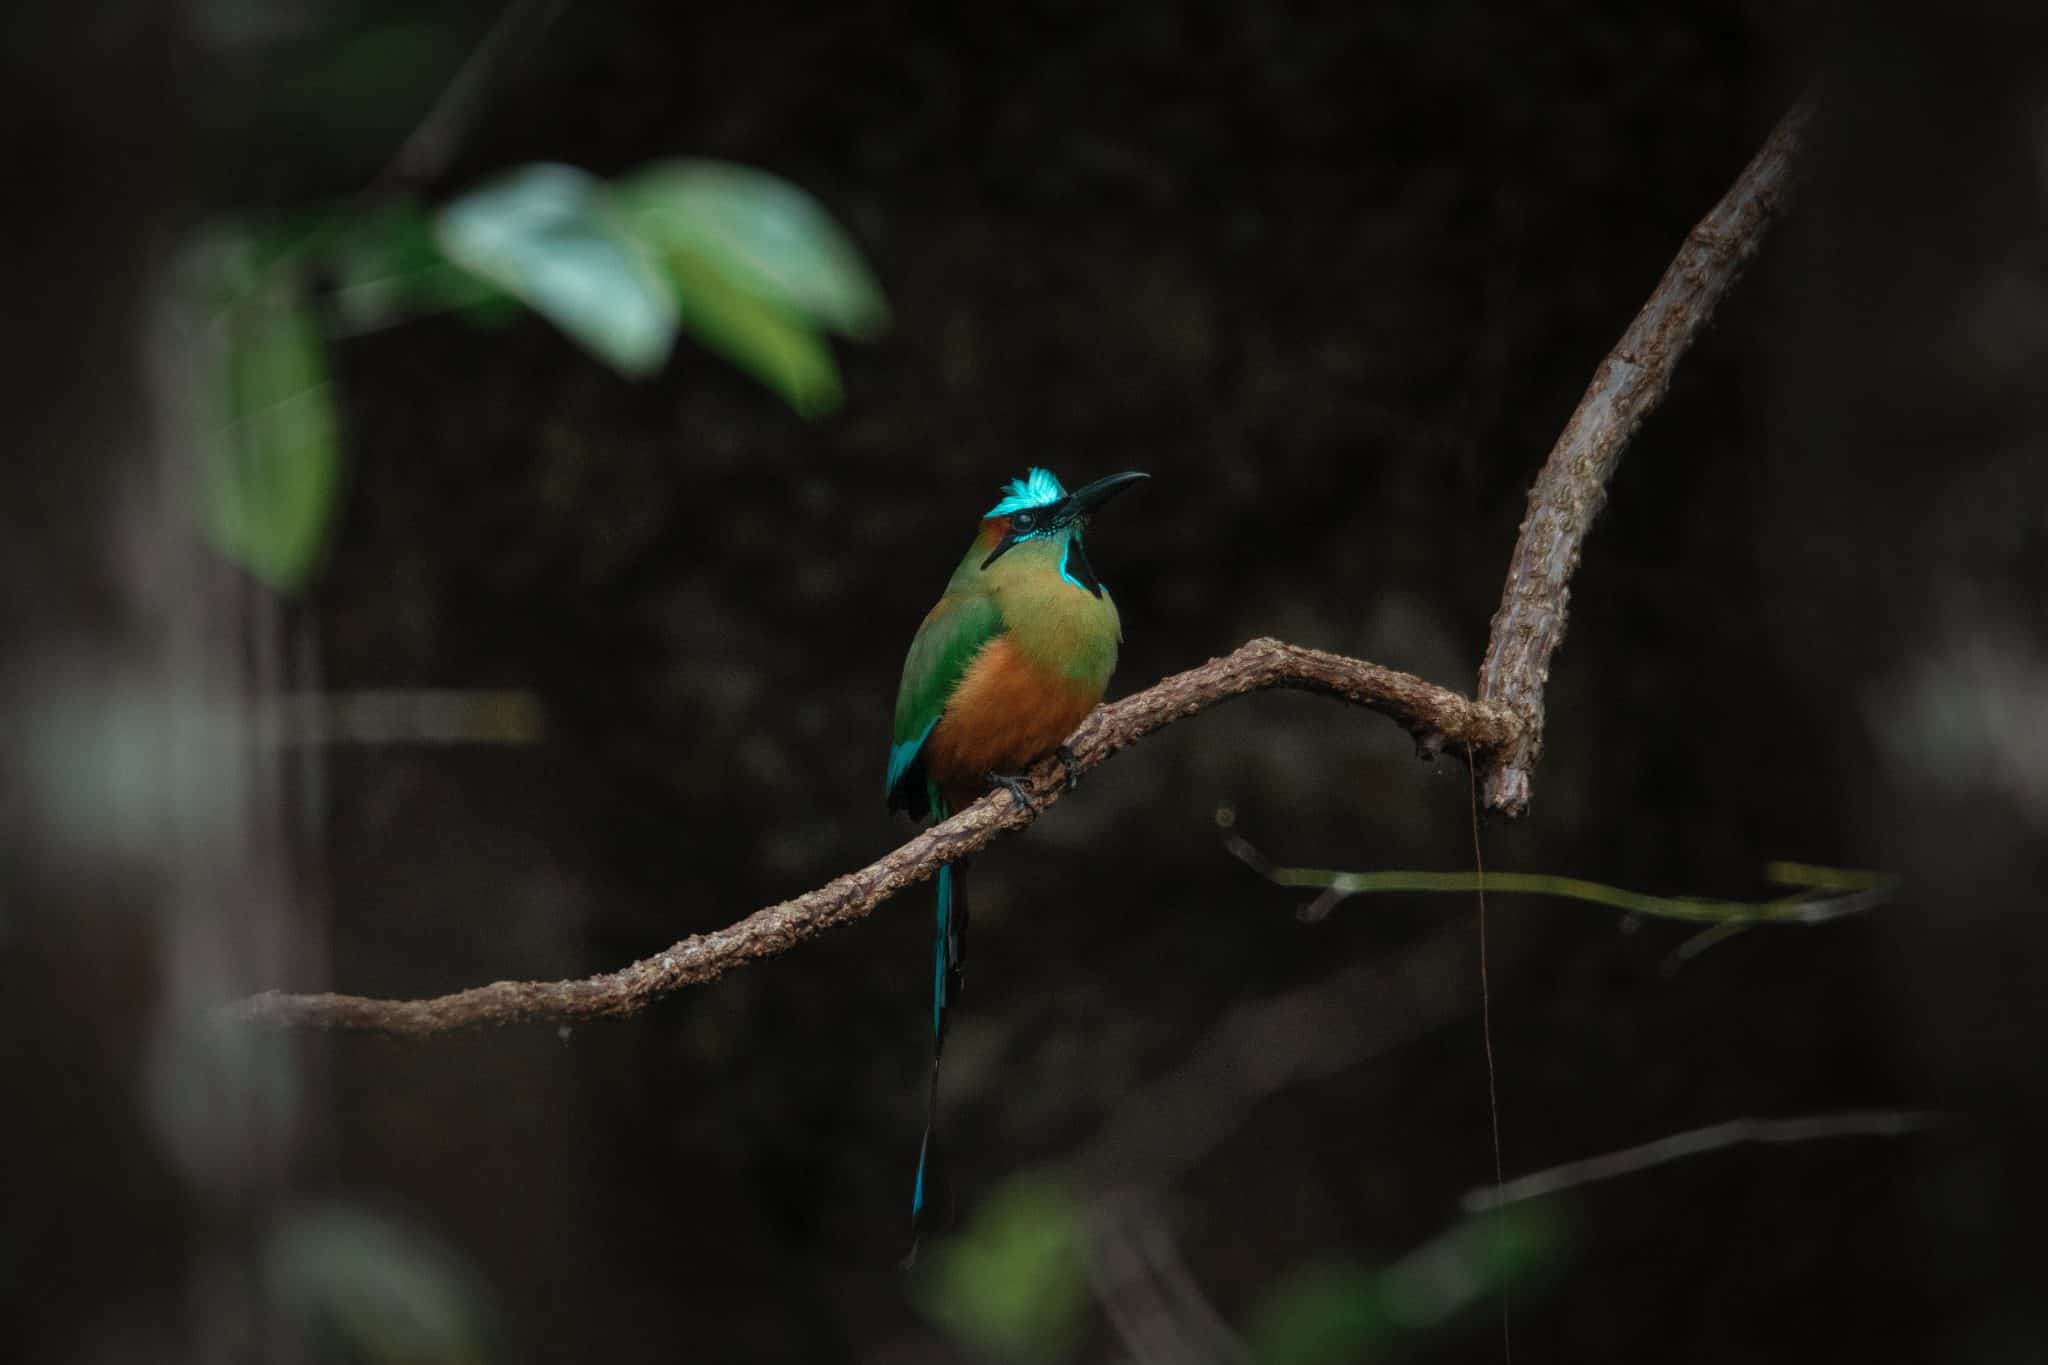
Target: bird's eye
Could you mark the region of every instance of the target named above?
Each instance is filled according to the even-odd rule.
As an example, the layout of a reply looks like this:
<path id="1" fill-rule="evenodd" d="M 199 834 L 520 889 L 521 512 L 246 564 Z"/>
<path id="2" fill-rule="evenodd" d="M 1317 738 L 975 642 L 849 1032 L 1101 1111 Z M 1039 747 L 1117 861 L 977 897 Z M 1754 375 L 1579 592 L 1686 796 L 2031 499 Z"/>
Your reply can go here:
<path id="1" fill-rule="evenodd" d="M 1036 526 L 1037 519 L 1034 513 L 1029 511 L 1021 511 L 1013 515 L 1011 522 L 1012 530 L 1018 532 L 1029 532 Z"/>

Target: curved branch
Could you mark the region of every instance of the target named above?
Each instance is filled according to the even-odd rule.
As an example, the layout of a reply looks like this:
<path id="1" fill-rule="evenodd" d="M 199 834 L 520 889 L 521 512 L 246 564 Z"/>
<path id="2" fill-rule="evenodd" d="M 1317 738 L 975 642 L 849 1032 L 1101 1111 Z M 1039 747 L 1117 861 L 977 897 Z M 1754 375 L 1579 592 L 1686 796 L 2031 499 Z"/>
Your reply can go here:
<path id="1" fill-rule="evenodd" d="M 1523 814 L 1529 801 L 1530 774 L 1541 752 L 1544 724 L 1543 696 L 1552 658 L 1566 630 L 1571 579 L 1587 532 L 1604 502 L 1607 483 L 1636 430 L 1663 399 L 1677 364 L 1758 250 L 1769 227 L 1787 207 L 1815 105 L 1810 93 L 1787 113 L 1733 186 L 1695 227 L 1626 333 L 1599 366 L 1533 485 L 1479 677 L 1478 697 L 1512 711 L 1522 722 L 1522 735 L 1485 774 L 1485 805 L 1512 818 Z"/>
<path id="2" fill-rule="evenodd" d="M 884 901 L 990 842 L 1002 831 L 1024 828 L 1063 794 L 1064 771 L 1056 759 L 1036 766 L 1027 782 L 1032 804 L 1018 810 L 1006 792 L 996 792 L 914 837 L 875 863 L 711 933 L 695 935 L 617 972 L 566 982 L 503 981 L 427 1000 L 387 1000 L 335 994 L 261 993 L 225 1007 L 230 1020 L 279 1026 L 316 1027 L 416 1036 L 535 1020 L 573 1021 L 633 1014 L 669 992 L 713 980 L 735 966 L 781 953 L 826 930 L 864 917 Z M 1411 732 L 1422 752 L 1432 755 L 1447 746 L 1461 757 L 1467 746 L 1482 760 L 1516 741 L 1520 727 L 1512 715 L 1409 675 L 1357 660 L 1268 639 L 1257 639 L 1226 655 L 1093 712 L 1069 740 L 1077 772 L 1087 771 L 1150 733 L 1237 696 L 1278 687 L 1314 692 L 1385 714 Z"/>
<path id="3" fill-rule="evenodd" d="M 1626 334 L 1601 365 L 1533 487 L 1480 674 L 1478 700 L 1360 661 L 1263 638 L 1091 714 L 1069 742 L 1078 773 L 1169 723 L 1246 692 L 1283 687 L 1316 692 L 1387 714 L 1410 731 L 1426 756 L 1450 746 L 1486 774 L 1486 805 L 1511 817 L 1524 813 L 1543 732 L 1543 687 L 1566 624 L 1569 580 L 1620 454 L 1669 386 L 1671 373 L 1785 206 L 1814 107 L 1810 95 L 1789 112 L 1733 187 L 1695 229 Z M 251 1023 L 348 1029 L 417 1036 L 520 1021 L 589 1019 L 631 1014 L 668 992 L 714 979 L 734 966 L 780 953 L 829 928 L 863 917 L 882 902 L 1008 830 L 1027 826 L 1062 794 L 1062 768 L 1048 759 L 1030 776 L 1031 805 L 1019 811 L 1006 793 L 984 798 L 863 869 L 610 974 L 570 981 L 497 983 L 426 1000 L 380 1000 L 346 995 L 267 992 L 226 1006 L 228 1017 Z"/>

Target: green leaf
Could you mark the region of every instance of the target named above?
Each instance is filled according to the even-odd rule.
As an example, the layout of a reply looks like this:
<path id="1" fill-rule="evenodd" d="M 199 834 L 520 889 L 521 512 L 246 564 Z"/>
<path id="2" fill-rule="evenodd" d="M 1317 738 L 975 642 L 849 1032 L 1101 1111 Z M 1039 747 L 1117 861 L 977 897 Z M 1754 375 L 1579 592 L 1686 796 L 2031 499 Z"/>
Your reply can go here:
<path id="1" fill-rule="evenodd" d="M 517 296 L 606 363 L 627 376 L 642 377 L 660 369 L 672 347 L 678 317 L 670 286 L 644 248 L 617 221 L 596 179 L 572 167 L 544 164 L 521 169 L 444 207 L 436 222 L 436 240 L 448 257 L 477 276 Z"/>
<path id="2" fill-rule="evenodd" d="M 223 240 L 208 256 L 213 296 L 231 299 L 214 320 L 220 348 L 207 424 L 201 439 L 204 479 L 202 519 L 207 534 L 221 552 L 278 590 L 291 591 L 303 585 L 325 544 L 339 480 L 338 430 L 322 339 L 295 274 L 276 268 L 258 277 L 248 266 L 246 243 Z"/>
<path id="3" fill-rule="evenodd" d="M 1250 1315 L 1245 1334 L 1252 1359 L 1260 1365 L 1338 1365 L 1381 1358 L 1403 1345 L 1417 1343 L 1498 1301 L 1505 1285 L 1528 1288 L 1562 1260 L 1567 1250 L 1567 1234 L 1559 1211 L 1534 1204 L 1482 1217 L 1467 1217 L 1389 1266 L 1374 1268 L 1344 1260 L 1317 1261 L 1290 1271 L 1265 1293 Z"/>
<path id="4" fill-rule="evenodd" d="M 885 299 L 856 247 L 819 203 L 805 191 L 768 172 L 713 160 L 687 159 L 657 163 L 618 183 L 615 194 L 634 231 L 666 260 L 674 256 L 694 260 L 741 291 L 815 325 L 850 337 L 865 338 L 886 329 L 889 318 Z"/>
<path id="5" fill-rule="evenodd" d="M 1341 1362 L 1370 1360 L 1381 1353 L 1396 1331 L 1383 1305 L 1378 1274 L 1366 1267 L 1346 1262 L 1324 1262 L 1298 1268 L 1288 1273 L 1274 1289 L 1269 1290 L 1254 1313 L 1246 1335 L 1252 1358 L 1259 1365 L 1337 1365 Z"/>
<path id="6" fill-rule="evenodd" d="M 768 302 L 735 287 L 710 264 L 691 254 L 676 250 L 664 258 L 681 299 L 681 322 L 696 338 L 748 371 L 782 396 L 801 415 L 809 419 L 837 410 L 843 395 L 837 367 L 828 345 L 819 334 Z"/>
<path id="7" fill-rule="evenodd" d="M 955 1337 L 994 1359 L 1028 1362 L 1052 1361 L 1068 1355 L 1078 1341 L 1087 1290 L 1082 1263 L 1082 1210 L 1066 1187 L 1042 1176 L 1015 1177 L 990 1196 L 959 1236 L 935 1249 L 928 1272 L 911 1282 L 916 1306 Z"/>
<path id="8" fill-rule="evenodd" d="M 420 205 L 408 199 L 340 216 L 325 237 L 323 257 L 333 276 L 332 309 L 343 333 L 351 335 L 372 331 L 414 318 L 453 311 L 488 321 L 520 305 L 504 288 L 450 260 L 436 241 L 432 219 Z"/>

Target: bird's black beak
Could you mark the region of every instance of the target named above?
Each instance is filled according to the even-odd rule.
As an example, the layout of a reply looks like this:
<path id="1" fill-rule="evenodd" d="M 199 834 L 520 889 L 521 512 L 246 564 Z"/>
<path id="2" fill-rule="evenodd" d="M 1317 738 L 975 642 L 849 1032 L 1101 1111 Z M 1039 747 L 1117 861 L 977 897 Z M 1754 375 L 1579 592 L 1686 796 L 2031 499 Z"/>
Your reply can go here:
<path id="1" fill-rule="evenodd" d="M 1055 519 L 1060 524 L 1084 519 L 1110 500 L 1150 476 L 1141 472 L 1124 472 L 1097 480 L 1073 492 L 1062 501 Z"/>

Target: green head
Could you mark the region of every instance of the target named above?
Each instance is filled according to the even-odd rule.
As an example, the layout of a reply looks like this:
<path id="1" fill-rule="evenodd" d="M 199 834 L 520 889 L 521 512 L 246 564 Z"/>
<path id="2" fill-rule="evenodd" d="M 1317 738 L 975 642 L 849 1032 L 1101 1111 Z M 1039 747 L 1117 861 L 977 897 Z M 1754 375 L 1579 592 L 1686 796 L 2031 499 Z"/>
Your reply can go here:
<path id="1" fill-rule="evenodd" d="M 1047 552 L 1056 551 L 1060 576 L 1075 587 L 1101 598 L 1102 590 L 1082 547 L 1082 534 L 1090 516 L 1106 502 L 1149 476 L 1139 472 L 1118 473 L 1095 481 L 1071 493 L 1047 469 L 1035 468 L 1006 486 L 1003 497 L 984 516 L 975 552 L 983 556 L 978 567 L 984 572 L 1018 546 L 1045 546 Z"/>

